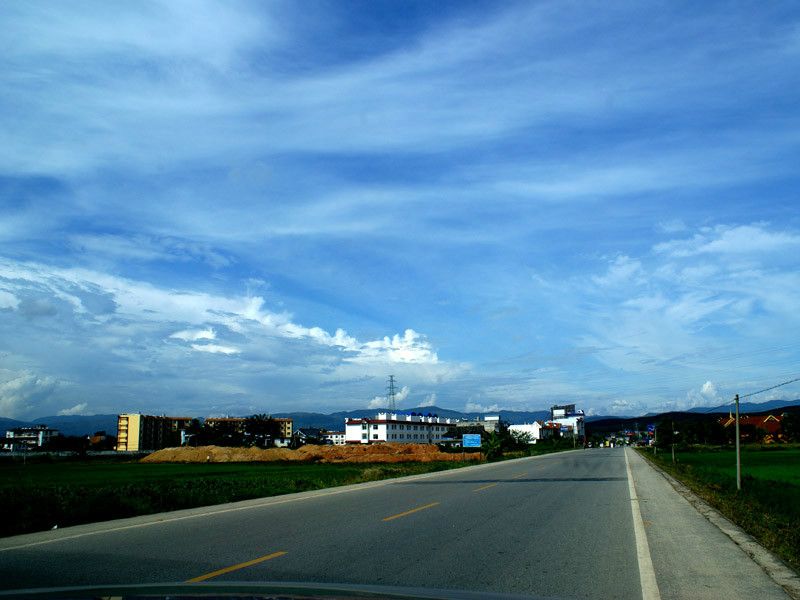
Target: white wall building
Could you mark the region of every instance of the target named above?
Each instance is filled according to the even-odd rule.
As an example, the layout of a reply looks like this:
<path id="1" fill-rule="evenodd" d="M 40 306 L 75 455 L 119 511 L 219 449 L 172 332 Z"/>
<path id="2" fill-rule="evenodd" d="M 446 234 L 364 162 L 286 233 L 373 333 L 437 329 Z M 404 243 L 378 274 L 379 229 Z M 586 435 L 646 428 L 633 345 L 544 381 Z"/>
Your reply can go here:
<path id="1" fill-rule="evenodd" d="M 4 445 L 4 449 L 11 450 L 23 449 L 23 447 L 31 448 L 36 447 L 41 447 L 54 438 L 61 434 L 58 430 L 49 429 L 44 425 L 36 425 L 32 427 L 25 427 L 8 430 L 6 432 L 7 443 Z"/>
<path id="2" fill-rule="evenodd" d="M 345 431 L 329 431 L 322 435 L 325 440 L 330 440 L 333 445 L 345 445 Z"/>
<path id="3" fill-rule="evenodd" d="M 410 443 L 433 444 L 439 443 L 450 427 L 455 425 L 456 419 L 444 418 L 429 414 L 403 413 L 380 412 L 374 418 L 346 419 L 345 424 L 345 440 L 347 444 L 400 443 Z"/>
<path id="4" fill-rule="evenodd" d="M 553 406 L 551 409 L 552 421 L 558 423 L 562 426 L 562 434 L 564 433 L 563 429 L 567 427 L 571 427 L 571 435 L 581 439 L 585 437 L 584 425 L 585 415 L 583 410 L 576 410 L 574 405 L 566 405 L 564 406 Z"/>

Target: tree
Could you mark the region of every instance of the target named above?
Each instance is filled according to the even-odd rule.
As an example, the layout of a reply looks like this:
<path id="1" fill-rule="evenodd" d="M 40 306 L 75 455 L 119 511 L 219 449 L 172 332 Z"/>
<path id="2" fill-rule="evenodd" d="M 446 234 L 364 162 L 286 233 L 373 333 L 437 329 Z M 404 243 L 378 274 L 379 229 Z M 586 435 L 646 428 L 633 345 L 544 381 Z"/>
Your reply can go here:
<path id="1" fill-rule="evenodd" d="M 487 460 L 491 461 L 500 459 L 503 453 L 502 446 L 503 440 L 501 435 L 494 431 L 487 435 L 483 442 L 483 451 Z"/>
<path id="2" fill-rule="evenodd" d="M 659 422 L 656 428 L 656 446 L 661 449 L 669 448 L 673 444 L 679 443 L 681 441 L 681 437 L 679 433 L 676 433 L 676 423 L 672 418 L 664 417 Z"/>
<path id="3" fill-rule="evenodd" d="M 274 440 L 280 437 L 281 433 L 280 424 L 270 416 L 263 414 L 254 414 L 247 418 L 245 425 L 245 440 L 253 445 L 264 448 L 274 445 Z"/>
<path id="4" fill-rule="evenodd" d="M 786 441 L 793 442 L 800 442 L 800 412 L 790 412 L 785 414 L 784 415 L 781 424 L 780 434 L 783 436 Z"/>

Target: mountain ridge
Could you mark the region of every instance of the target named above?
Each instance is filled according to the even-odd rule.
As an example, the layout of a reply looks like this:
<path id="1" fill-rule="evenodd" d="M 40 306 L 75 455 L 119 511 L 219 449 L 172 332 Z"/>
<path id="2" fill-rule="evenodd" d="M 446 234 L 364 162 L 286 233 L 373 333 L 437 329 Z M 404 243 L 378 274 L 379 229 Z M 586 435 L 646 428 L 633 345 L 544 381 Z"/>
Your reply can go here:
<path id="1" fill-rule="evenodd" d="M 56 415 L 37 418 L 31 421 L 23 421 L 0 416 L 0 433 L 4 434 L 6 430 L 43 424 L 66 435 L 90 435 L 97 431 L 104 431 L 108 434 L 116 435 L 117 414 L 99 414 L 95 415 Z M 372 417 L 377 412 L 389 410 L 384 408 L 370 409 L 361 409 L 338 411 L 329 414 L 303 411 L 277 412 L 271 415 L 277 418 L 293 418 L 295 428 L 317 427 L 335 431 L 344 429 L 345 419 L 352 418 Z M 425 406 L 399 409 L 395 412 L 407 413 L 436 414 L 441 417 L 473 419 L 496 415 L 513 424 L 549 419 L 550 410 L 528 411 L 505 410 L 481 413 L 477 412 L 465 412 L 433 406 Z M 720 407 L 697 407 L 684 411 L 676 411 L 660 413 L 650 413 L 639 416 L 594 415 L 585 417 L 587 424 L 601 422 L 602 425 L 610 425 L 609 421 L 651 423 L 666 415 L 683 415 L 683 419 L 701 417 L 705 414 L 710 416 L 727 413 L 734 408 L 731 404 Z M 742 402 L 740 406 L 740 414 L 754 414 L 764 412 L 773 412 L 796 407 L 800 411 L 800 399 L 793 400 L 773 400 L 762 403 Z"/>

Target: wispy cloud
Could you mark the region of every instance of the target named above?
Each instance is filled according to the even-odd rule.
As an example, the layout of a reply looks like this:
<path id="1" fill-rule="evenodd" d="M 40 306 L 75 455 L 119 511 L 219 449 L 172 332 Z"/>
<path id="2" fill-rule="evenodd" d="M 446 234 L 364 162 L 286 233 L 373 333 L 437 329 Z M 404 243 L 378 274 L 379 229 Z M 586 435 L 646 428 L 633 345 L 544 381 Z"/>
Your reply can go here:
<path id="1" fill-rule="evenodd" d="M 551 402 L 582 402 L 602 410 L 634 411 L 706 401 L 702 386 L 710 381 L 719 394 L 786 373 L 796 364 L 799 239 L 796 204 L 798 136 L 797 15 L 785 6 L 761 5 L 734 12 L 706 4 L 688 13 L 672 4 L 525 2 L 449 5 L 440 11 L 416 11 L 399 4 L 396 19 L 386 20 L 381 5 L 324 5 L 310 12 L 293 3 L 154 2 L 121 6 L 2 3 L 0 15 L 9 36 L 0 83 L 0 195 L 0 361 L 3 410 L 10 414 L 87 410 L 135 410 L 167 389 L 177 408 L 225 413 L 269 402 L 269 408 L 340 409 L 375 399 L 388 372 L 441 406 L 544 408 Z"/>

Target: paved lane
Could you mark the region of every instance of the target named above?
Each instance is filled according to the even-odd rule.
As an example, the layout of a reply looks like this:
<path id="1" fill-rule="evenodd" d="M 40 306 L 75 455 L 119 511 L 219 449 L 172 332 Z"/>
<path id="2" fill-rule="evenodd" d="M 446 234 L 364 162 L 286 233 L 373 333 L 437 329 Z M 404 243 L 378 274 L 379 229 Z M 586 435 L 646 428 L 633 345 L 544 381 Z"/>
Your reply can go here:
<path id="1" fill-rule="evenodd" d="M 159 515 L 0 540 L 3 589 L 49 586 L 184 581 L 192 579 L 250 581 L 308 581 L 416 586 L 547 595 L 572 598 L 640 598 L 640 591 L 624 455 L 621 450 L 592 450 L 562 453 L 366 485 Z"/>

